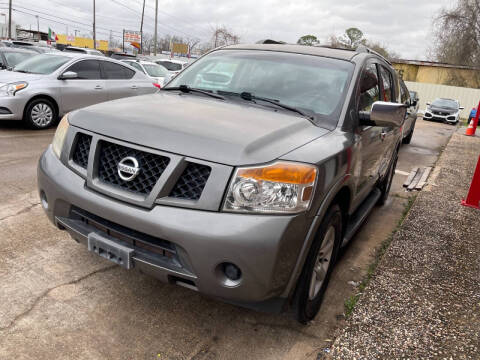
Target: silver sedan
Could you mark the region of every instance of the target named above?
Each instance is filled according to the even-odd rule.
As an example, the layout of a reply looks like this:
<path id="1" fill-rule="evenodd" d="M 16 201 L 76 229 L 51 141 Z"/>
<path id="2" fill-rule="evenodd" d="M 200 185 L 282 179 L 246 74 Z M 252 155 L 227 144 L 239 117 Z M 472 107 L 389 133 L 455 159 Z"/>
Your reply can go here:
<path id="1" fill-rule="evenodd" d="M 20 63 L 11 71 L 0 71 L 0 120 L 22 120 L 29 126 L 36 129 L 46 128 L 55 123 L 58 117 L 71 111 L 91 105 L 111 100 L 156 92 L 157 88 L 152 83 L 150 78 L 129 66 L 115 60 L 103 57 L 72 53 L 49 53 L 36 55 Z"/>

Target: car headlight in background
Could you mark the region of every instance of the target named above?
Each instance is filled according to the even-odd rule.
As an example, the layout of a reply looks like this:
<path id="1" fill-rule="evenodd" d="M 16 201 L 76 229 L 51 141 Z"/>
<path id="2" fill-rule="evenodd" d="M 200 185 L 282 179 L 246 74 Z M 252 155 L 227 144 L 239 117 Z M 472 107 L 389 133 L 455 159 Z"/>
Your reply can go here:
<path id="1" fill-rule="evenodd" d="M 17 82 L 15 83 L 7 84 L 0 87 L 0 96 L 13 96 L 19 91 L 24 89 L 28 86 L 28 82 Z"/>
<path id="2" fill-rule="evenodd" d="M 235 212 L 270 213 L 296 213 L 307 210 L 313 196 L 313 190 L 317 175 L 317 168 L 311 165 L 289 162 L 277 162 L 270 165 L 246 168 L 238 168 L 232 178 L 224 205 L 224 210 Z"/>
<path id="3" fill-rule="evenodd" d="M 60 122 L 56 130 L 54 137 L 52 141 L 52 149 L 55 155 L 59 158 L 60 158 L 61 152 L 65 141 L 69 126 L 68 119 L 67 115 L 65 115 Z"/>

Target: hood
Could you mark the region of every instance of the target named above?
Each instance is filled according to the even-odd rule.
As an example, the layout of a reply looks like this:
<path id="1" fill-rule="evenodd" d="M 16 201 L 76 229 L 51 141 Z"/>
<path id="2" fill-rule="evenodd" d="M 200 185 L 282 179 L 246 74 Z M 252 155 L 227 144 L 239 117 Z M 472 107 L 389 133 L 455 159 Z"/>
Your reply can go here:
<path id="1" fill-rule="evenodd" d="M 111 137 L 157 149 L 182 155 L 229 165 L 241 165 L 265 163 L 274 160 L 300 146 L 328 133 L 328 130 L 315 126 L 306 119 L 295 115 L 261 108 L 245 103 L 234 103 L 208 98 L 201 95 L 160 92 L 156 94 L 128 98 L 99 104 L 76 111 L 69 116 L 69 120 L 72 125 Z"/>
<path id="2" fill-rule="evenodd" d="M 32 74 L 9 71 L 5 70 L 0 72 L 0 86 L 4 84 L 9 83 L 21 81 L 27 81 L 25 82 L 36 80 L 46 76 L 45 75 L 39 74 Z"/>
<path id="3" fill-rule="evenodd" d="M 436 106 L 430 105 L 429 107 L 430 111 L 442 112 L 443 113 L 448 114 L 448 115 L 457 113 L 459 111 L 458 109 L 454 109 L 446 107 Z"/>

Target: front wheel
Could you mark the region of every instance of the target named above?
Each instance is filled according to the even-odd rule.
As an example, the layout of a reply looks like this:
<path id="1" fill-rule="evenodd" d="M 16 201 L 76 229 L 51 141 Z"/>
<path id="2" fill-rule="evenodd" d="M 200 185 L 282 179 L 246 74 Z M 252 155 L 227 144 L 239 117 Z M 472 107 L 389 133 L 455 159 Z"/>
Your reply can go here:
<path id="1" fill-rule="evenodd" d="M 319 311 L 338 253 L 341 244 L 342 230 L 342 217 L 340 209 L 338 205 L 333 205 L 327 212 L 320 226 L 307 258 L 298 283 L 294 300 L 296 317 L 299 322 L 305 324 L 312 320 Z"/>
<path id="2" fill-rule="evenodd" d="M 24 116 L 24 121 L 26 125 L 34 129 L 44 129 L 49 127 L 54 124 L 57 117 L 57 112 L 55 107 L 50 100 L 41 98 L 32 101 L 27 105 Z"/>

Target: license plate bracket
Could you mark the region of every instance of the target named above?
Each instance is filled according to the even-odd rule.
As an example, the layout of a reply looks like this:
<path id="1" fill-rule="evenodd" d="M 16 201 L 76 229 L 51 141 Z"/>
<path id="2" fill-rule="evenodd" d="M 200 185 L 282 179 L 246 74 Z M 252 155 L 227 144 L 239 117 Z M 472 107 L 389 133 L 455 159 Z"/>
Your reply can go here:
<path id="1" fill-rule="evenodd" d="M 101 235 L 97 233 L 90 233 L 88 236 L 88 250 L 93 252 L 102 257 L 112 262 L 113 262 L 126 269 L 130 269 L 133 267 L 132 256 L 133 258 L 134 249 L 128 247 L 120 244 Z"/>

